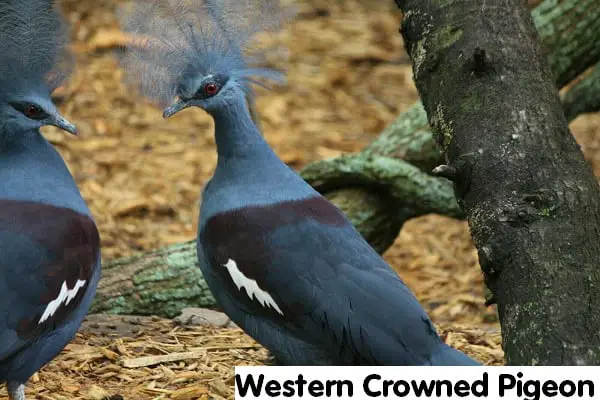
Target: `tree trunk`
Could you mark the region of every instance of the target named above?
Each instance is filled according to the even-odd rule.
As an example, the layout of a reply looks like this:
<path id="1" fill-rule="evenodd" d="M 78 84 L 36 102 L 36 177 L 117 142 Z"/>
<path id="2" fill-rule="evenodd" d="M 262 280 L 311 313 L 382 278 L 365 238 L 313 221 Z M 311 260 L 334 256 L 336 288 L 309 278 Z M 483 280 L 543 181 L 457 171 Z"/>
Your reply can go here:
<path id="1" fill-rule="evenodd" d="M 434 213 L 460 218 L 464 215 L 456 203 L 452 187 L 447 180 L 430 176 L 429 171 L 443 160 L 428 125 L 427 116 L 421 104 L 417 103 L 388 126 L 376 140 L 359 153 L 313 163 L 302 172 L 304 178 L 347 214 L 353 223 L 374 248 L 382 253 L 392 244 L 405 221 L 423 214 Z M 103 312 L 123 314 L 154 315 L 173 317 L 184 307 L 215 307 L 214 300 L 210 294 L 196 265 L 195 243 L 188 242 L 137 256 L 106 263 L 96 298 L 92 308 L 93 312 Z M 532 13 L 549 51 L 548 58 L 556 77 L 569 76 L 568 69 L 581 69 L 582 54 L 592 53 L 600 40 L 600 23 L 592 26 L 586 21 L 593 21 L 600 9 L 600 0 L 587 0 L 576 6 L 576 1 L 563 1 L 550 13 L 550 7 L 556 1 L 546 0 Z M 570 104 L 573 119 L 578 113 L 591 109 L 588 105 L 600 98 L 600 91 L 587 90 L 589 100 L 581 101 L 576 96 L 568 102 L 569 94 L 565 99 L 565 107 Z M 590 88 L 600 84 L 600 79 L 591 75 L 580 83 Z"/>
<path id="2" fill-rule="evenodd" d="M 576 141 L 570 133 L 548 63 L 543 56 L 534 24 L 522 0 L 477 0 L 446 2 L 431 0 L 395 0 L 405 15 L 402 32 L 413 66 L 416 84 L 438 142 L 444 151 L 448 165 L 437 168 L 454 181 L 456 195 L 467 216 L 486 282 L 496 299 L 500 316 L 504 349 L 509 365 L 573 365 L 600 364 L 600 316 L 597 311 L 600 304 L 600 258 L 600 188 Z"/>

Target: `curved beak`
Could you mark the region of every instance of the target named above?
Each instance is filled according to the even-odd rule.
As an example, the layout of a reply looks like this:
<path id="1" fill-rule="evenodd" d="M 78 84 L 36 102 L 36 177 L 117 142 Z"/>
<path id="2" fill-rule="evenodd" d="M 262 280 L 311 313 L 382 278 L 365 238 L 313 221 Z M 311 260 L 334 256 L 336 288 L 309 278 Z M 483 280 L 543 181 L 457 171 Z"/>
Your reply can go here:
<path id="1" fill-rule="evenodd" d="M 167 119 L 177 113 L 186 108 L 190 105 L 189 103 L 185 101 L 180 100 L 165 108 L 163 111 L 163 118 Z"/>
<path id="2" fill-rule="evenodd" d="M 61 115 L 60 114 L 56 114 L 47 124 L 52 125 L 64 130 L 69 133 L 73 135 L 77 135 L 77 130 L 75 126 Z"/>

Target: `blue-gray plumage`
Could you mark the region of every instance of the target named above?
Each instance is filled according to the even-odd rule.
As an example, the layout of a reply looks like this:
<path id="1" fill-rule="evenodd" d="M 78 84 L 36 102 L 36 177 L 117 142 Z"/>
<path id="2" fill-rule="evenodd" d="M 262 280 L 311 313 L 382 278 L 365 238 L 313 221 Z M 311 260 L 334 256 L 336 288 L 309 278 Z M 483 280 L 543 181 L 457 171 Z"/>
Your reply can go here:
<path id="1" fill-rule="evenodd" d="M 75 127 L 60 114 L 51 100 L 51 94 L 66 76 L 70 63 L 64 46 L 66 39 L 65 25 L 50 0 L 3 0 L 0 4 L 0 183 L 0 241 L 2 245 L 0 254 L 0 382 L 7 382 L 10 399 L 24 400 L 24 385 L 31 376 L 60 352 L 74 336 L 90 306 L 100 274 L 100 249 L 99 236 L 95 223 L 62 158 L 40 133 L 39 128 L 45 125 L 54 125 L 75 135 Z"/>
<path id="2" fill-rule="evenodd" d="M 141 2 L 125 28 L 142 37 L 130 49 L 126 65 L 146 94 L 161 103 L 177 95 L 178 100 L 164 110 L 164 116 L 169 117 L 189 106 L 198 106 L 214 118 L 218 161 L 214 175 L 203 191 L 197 246 L 200 267 L 210 288 L 221 306 L 234 322 L 271 351 L 280 363 L 291 365 L 476 365 L 475 361 L 443 343 L 421 305 L 398 276 L 353 227 L 344 215 L 280 160 L 271 149 L 252 120 L 244 97 L 254 76 L 277 77 L 271 70 L 250 69 L 242 51 L 252 35 L 263 27 L 261 21 L 272 23 L 274 14 L 263 12 L 277 10 L 274 1 L 243 1 L 246 7 L 262 8 L 250 32 L 238 19 L 234 0 L 206 0 L 188 9 L 189 2 Z M 163 71 L 182 71 L 160 82 Z M 155 54 L 171 54 L 157 60 Z"/>

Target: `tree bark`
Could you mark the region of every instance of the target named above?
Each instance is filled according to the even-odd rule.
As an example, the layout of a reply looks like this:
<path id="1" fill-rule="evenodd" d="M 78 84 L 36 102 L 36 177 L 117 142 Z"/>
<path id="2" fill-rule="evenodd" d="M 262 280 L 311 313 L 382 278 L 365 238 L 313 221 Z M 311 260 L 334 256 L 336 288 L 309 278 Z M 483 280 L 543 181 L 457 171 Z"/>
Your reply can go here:
<path id="1" fill-rule="evenodd" d="M 303 177 L 349 216 L 352 222 L 375 249 L 382 253 L 392 244 L 405 221 L 423 214 L 434 213 L 460 218 L 464 216 L 455 199 L 452 186 L 447 180 L 430 176 L 429 171 L 444 160 L 428 126 L 427 116 L 421 104 L 417 103 L 388 126 L 377 139 L 359 153 L 313 163 L 303 171 Z M 153 315 L 172 317 L 185 307 L 215 307 L 214 299 L 206 287 L 196 263 L 195 242 L 188 242 L 136 256 L 105 263 L 102 277 L 92 311 L 119 314 Z M 562 1 L 555 12 L 535 10 L 533 14 L 538 28 L 545 32 L 542 36 L 544 41 L 555 46 L 563 46 L 571 39 L 574 44 L 567 45 L 568 50 L 552 48 L 548 56 L 555 76 L 566 76 L 568 68 L 579 68 L 582 53 L 590 52 L 600 38 L 600 29 L 582 28 L 579 14 L 594 16 L 594 3 L 600 10 L 600 0 L 587 0 L 578 5 L 580 11 L 575 13 L 575 1 Z M 556 1 L 546 0 L 543 4 L 546 11 Z M 582 111 L 580 106 L 572 116 Z M 580 104 L 576 98 L 571 104 Z M 599 91 L 592 94 L 600 95 Z"/>
<path id="2" fill-rule="evenodd" d="M 175 245 L 140 255 L 120 259 L 103 265 L 103 273 L 90 313 L 101 313 L 139 315 L 154 315 L 171 318 L 177 316 L 182 309 L 190 307 L 202 307 L 211 308 L 215 307 L 215 301 L 197 265 L 195 241 Z"/>
<path id="3" fill-rule="evenodd" d="M 435 135 L 446 156 L 445 176 L 452 178 L 459 203 L 466 213 L 486 282 L 496 298 L 502 329 L 504 350 L 509 365 L 559 365 L 600 364 L 600 316 L 597 311 L 600 304 L 600 256 L 600 188 L 578 145 L 569 131 L 549 65 L 543 56 L 535 26 L 522 0 L 471 0 L 467 1 L 395 0 L 404 13 L 402 32 L 413 66 L 415 81 Z"/>

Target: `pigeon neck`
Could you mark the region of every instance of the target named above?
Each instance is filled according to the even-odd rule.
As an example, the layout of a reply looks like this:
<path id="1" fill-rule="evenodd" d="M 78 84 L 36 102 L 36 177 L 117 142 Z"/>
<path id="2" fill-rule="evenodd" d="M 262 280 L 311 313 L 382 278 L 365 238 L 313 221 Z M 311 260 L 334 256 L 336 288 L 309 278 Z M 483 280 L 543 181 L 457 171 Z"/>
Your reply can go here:
<path id="1" fill-rule="evenodd" d="M 57 206 L 70 208 L 85 215 L 89 215 L 89 211 L 79 192 L 75 183 L 62 158 L 52 145 L 48 143 L 38 130 L 30 130 L 11 134 L 6 140 L 0 142 L 0 180 L 3 184 L 0 197 L 4 199 L 33 201 Z"/>
<path id="2" fill-rule="evenodd" d="M 203 191 L 201 210 L 201 224 L 217 213 L 252 205 L 265 205 L 318 195 L 316 191 L 309 185 L 291 168 L 281 161 L 262 136 L 259 130 L 252 120 L 249 110 L 242 96 L 240 101 L 217 113 L 212 114 L 215 121 L 215 132 L 218 155 L 218 162 L 213 176 Z"/>
<path id="3" fill-rule="evenodd" d="M 215 138 L 219 160 L 228 159 L 243 159 L 252 158 L 262 155 L 272 153 L 270 148 L 262 136 L 261 133 L 251 118 L 248 107 L 243 97 L 239 96 L 227 105 L 212 113 L 215 123 Z"/>

